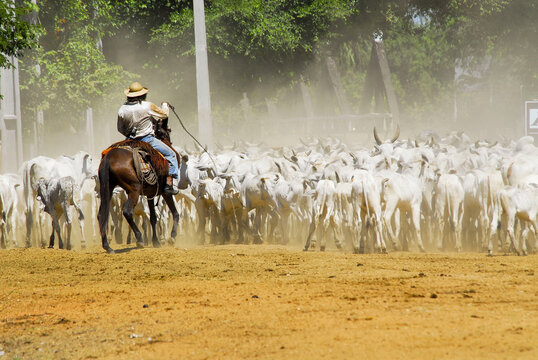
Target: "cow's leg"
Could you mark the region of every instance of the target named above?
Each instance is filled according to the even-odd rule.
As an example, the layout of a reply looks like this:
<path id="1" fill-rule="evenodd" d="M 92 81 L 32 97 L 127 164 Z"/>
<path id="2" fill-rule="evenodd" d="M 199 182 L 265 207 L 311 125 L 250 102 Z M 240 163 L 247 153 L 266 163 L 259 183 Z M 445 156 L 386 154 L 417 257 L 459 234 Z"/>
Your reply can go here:
<path id="1" fill-rule="evenodd" d="M 85 229 L 85 218 L 83 212 L 81 208 L 76 201 L 75 202 L 73 198 L 72 204 L 75 208 L 78 214 L 78 220 L 81 233 L 81 248 L 84 249 L 86 248 Z"/>
<path id="2" fill-rule="evenodd" d="M 198 219 L 198 242 L 201 246 L 205 244 L 205 235 L 207 216 L 208 216 L 206 208 L 202 202 L 203 201 L 197 199 L 196 203 L 195 203 L 197 211 Z"/>
<path id="3" fill-rule="evenodd" d="M 148 199 L 148 204 L 150 215 L 150 222 L 152 229 L 153 234 L 152 235 L 152 241 L 153 247 L 157 247 L 155 248 L 161 247 L 161 245 L 157 237 L 156 228 L 157 218 L 155 208 L 154 200 L 153 199 L 149 200 Z"/>
<path id="4" fill-rule="evenodd" d="M 26 247 L 30 247 L 32 246 L 31 239 L 31 233 L 34 219 L 31 207 L 29 207 L 26 212 Z"/>
<path id="5" fill-rule="evenodd" d="M 425 250 L 423 244 L 421 235 L 420 222 L 420 205 L 416 206 L 412 206 L 412 219 L 415 230 L 415 232 L 419 249 L 421 252 L 425 252 Z"/>
<path id="6" fill-rule="evenodd" d="M 444 229 L 445 222 L 443 221 L 443 217 L 437 210 L 434 216 L 435 221 L 434 228 L 434 232 L 436 239 L 436 247 L 439 251 L 443 251 L 443 239 L 445 232 L 445 227 Z"/>
<path id="7" fill-rule="evenodd" d="M 395 249 L 399 249 L 399 247 L 396 241 L 396 236 L 392 228 L 392 224 L 391 219 L 393 216 L 395 209 L 396 209 L 397 201 L 393 200 L 389 200 L 386 204 L 384 213 L 383 214 L 383 224 Z"/>
<path id="8" fill-rule="evenodd" d="M 280 244 L 285 245 L 289 244 L 289 224 L 290 214 L 291 216 L 290 210 L 286 209 L 282 209 L 280 213 L 280 224 L 281 239 Z"/>
<path id="9" fill-rule="evenodd" d="M 1 238 L 0 239 L 0 248 L 5 249 L 6 247 L 7 235 L 6 222 L 2 219 L 0 219 Z"/>
<path id="10" fill-rule="evenodd" d="M 64 249 L 64 244 L 61 235 L 61 228 L 59 224 L 59 220 L 57 214 L 53 214 L 52 216 L 53 220 L 52 219 L 53 232 L 53 234 L 55 230 L 58 237 L 58 239 L 59 249 Z M 49 242 L 49 248 L 51 247 Z M 52 246 L 54 246 L 54 243 L 52 243 Z"/>
<path id="11" fill-rule="evenodd" d="M 49 243 L 48 248 L 54 248 L 55 236 L 55 229 L 53 219 L 52 221 L 52 229 L 51 234 L 49 238 Z"/>
<path id="12" fill-rule="evenodd" d="M 461 238 L 462 234 L 462 221 L 463 207 L 463 203 L 460 203 L 458 207 L 456 207 L 457 214 L 455 217 L 456 221 L 455 228 L 455 233 L 456 251 L 461 253 L 462 249 L 462 242 Z"/>
<path id="13" fill-rule="evenodd" d="M 352 218 L 352 226 L 353 230 L 352 235 L 352 245 L 354 254 L 364 253 L 364 241 L 361 235 L 362 231 L 362 216 L 360 204 L 358 204 L 358 200 L 354 200 L 352 204 L 353 211 Z"/>
<path id="14" fill-rule="evenodd" d="M 262 244 L 263 242 L 261 232 L 263 211 L 261 207 L 257 207 L 255 211 L 254 224 L 253 229 L 254 227 L 254 231 L 253 242 L 255 244 Z"/>
<path id="15" fill-rule="evenodd" d="M 310 224 L 309 232 L 304 247 L 303 251 L 308 251 L 308 248 L 309 250 L 311 244 L 312 238 L 316 229 L 318 220 L 318 216 L 314 213 L 312 216 L 312 220 Z"/>
<path id="16" fill-rule="evenodd" d="M 332 217 L 330 221 L 330 226 L 332 227 L 334 240 L 335 241 L 335 245 L 340 251 L 343 247 L 343 231 L 342 226 L 338 226 L 337 222 Z"/>
<path id="17" fill-rule="evenodd" d="M 515 251 L 518 256 L 520 255 L 516 242 L 514 231 L 515 223 L 515 214 L 508 214 L 507 229 L 508 235 L 510 239 L 512 245 Z"/>
<path id="18" fill-rule="evenodd" d="M 269 231 L 267 237 L 269 242 L 272 243 L 276 243 L 275 234 L 275 230 L 279 223 L 279 222 L 282 223 L 280 215 L 280 213 L 275 210 L 273 210 L 268 214 L 269 220 Z"/>
<path id="19" fill-rule="evenodd" d="M 379 251 L 382 253 L 386 254 L 387 252 L 386 248 L 386 244 L 383 238 L 382 233 L 383 235 L 382 225 L 380 217 L 376 215 L 373 220 L 374 222 L 375 230 L 374 228 L 375 233 L 376 243 Z"/>
<path id="20" fill-rule="evenodd" d="M 134 234 L 137 241 L 136 242 L 137 247 L 142 248 L 144 247 L 144 244 L 142 234 L 140 231 L 133 218 L 134 213 L 134 209 L 138 201 L 140 195 L 138 191 L 134 190 L 127 194 L 127 200 L 123 207 L 123 214 Z"/>
<path id="21" fill-rule="evenodd" d="M 72 223 L 71 214 L 69 207 L 62 203 L 62 207 L 65 218 L 66 230 L 66 247 L 67 251 L 72 249 L 71 238 Z"/>

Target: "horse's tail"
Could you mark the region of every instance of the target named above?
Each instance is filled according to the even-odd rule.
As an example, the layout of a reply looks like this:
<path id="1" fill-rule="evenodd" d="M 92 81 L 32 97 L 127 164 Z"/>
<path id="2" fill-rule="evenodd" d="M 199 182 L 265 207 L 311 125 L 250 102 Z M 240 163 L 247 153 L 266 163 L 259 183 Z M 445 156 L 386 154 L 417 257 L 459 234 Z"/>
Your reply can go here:
<path id="1" fill-rule="evenodd" d="M 110 163 L 109 158 L 106 154 L 102 159 L 99 167 L 98 174 L 99 189 L 100 199 L 100 204 L 98 212 L 98 219 L 100 232 L 102 237 L 105 237 L 107 228 L 110 211 L 110 204 L 112 193 L 113 187 L 111 190 L 110 181 Z"/>

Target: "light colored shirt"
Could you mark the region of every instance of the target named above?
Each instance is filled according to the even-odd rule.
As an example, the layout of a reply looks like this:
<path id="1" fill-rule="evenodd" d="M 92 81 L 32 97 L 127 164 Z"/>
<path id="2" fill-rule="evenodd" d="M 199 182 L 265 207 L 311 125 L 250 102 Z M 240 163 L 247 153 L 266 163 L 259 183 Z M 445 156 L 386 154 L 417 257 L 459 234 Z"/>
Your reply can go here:
<path id="1" fill-rule="evenodd" d="M 117 126 L 118 131 L 127 137 L 132 138 L 139 138 L 150 134 L 154 135 L 152 119 L 153 118 L 163 119 L 168 117 L 169 111 L 167 106 L 160 107 L 148 101 L 141 101 L 143 102 L 131 104 L 127 103 L 121 106 L 118 111 Z"/>

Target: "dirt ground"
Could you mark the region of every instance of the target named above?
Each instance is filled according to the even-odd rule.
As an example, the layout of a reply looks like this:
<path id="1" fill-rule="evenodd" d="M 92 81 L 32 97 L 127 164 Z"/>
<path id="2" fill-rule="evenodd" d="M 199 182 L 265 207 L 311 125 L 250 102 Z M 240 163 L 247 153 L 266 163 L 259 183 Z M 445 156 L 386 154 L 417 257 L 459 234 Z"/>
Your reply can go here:
<path id="1" fill-rule="evenodd" d="M 116 245 L 117 254 L 107 254 L 96 246 L 84 251 L 40 249 L 14 249 L 0 251 L 0 359 L 361 359 L 538 359 L 538 256 L 497 256 L 489 258 L 482 254 L 439 254 L 393 253 L 386 255 L 358 255 L 335 251 L 303 253 L 300 248 L 276 246 L 200 246 L 187 249 L 167 247 L 136 250 Z"/>

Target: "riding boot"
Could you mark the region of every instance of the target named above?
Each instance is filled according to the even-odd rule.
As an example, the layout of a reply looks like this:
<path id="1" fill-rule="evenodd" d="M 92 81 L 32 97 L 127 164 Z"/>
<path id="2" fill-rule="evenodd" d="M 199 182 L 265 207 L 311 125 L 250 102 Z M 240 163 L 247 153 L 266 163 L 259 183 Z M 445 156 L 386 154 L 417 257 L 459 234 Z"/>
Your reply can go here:
<path id="1" fill-rule="evenodd" d="M 164 194 L 167 195 L 174 195 L 178 194 L 179 190 L 174 180 L 171 176 L 168 176 L 164 188 Z"/>

